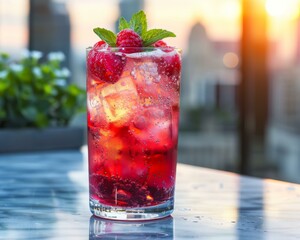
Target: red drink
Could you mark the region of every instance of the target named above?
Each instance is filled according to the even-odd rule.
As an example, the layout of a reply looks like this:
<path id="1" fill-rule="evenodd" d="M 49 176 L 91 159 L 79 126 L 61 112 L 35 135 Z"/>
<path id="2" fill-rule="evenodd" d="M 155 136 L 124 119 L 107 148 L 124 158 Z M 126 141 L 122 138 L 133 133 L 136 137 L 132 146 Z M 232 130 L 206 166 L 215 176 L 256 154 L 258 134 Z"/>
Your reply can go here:
<path id="1" fill-rule="evenodd" d="M 181 64 L 180 53 L 176 49 L 168 47 L 162 48 L 141 48 L 137 49 L 123 48 L 103 48 L 88 49 L 87 67 L 88 125 L 89 172 L 90 192 L 90 206 L 93 214 L 107 218 L 126 219 L 141 219 L 159 218 L 169 215 L 173 210 L 173 202 L 176 168 L 179 113 L 179 88 Z M 109 70 L 111 61 L 116 67 Z M 105 62 L 107 69 L 103 69 Z M 114 75 L 110 75 L 112 71 Z"/>

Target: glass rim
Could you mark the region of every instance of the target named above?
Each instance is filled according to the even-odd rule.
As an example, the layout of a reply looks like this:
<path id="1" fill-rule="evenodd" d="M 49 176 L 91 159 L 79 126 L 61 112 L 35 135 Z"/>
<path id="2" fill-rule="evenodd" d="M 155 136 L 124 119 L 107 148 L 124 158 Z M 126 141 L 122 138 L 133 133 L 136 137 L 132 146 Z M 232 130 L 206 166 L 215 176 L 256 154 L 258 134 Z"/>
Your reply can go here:
<path id="1" fill-rule="evenodd" d="M 102 52 L 110 51 L 119 52 L 121 50 L 139 49 L 148 50 L 156 50 L 154 49 L 169 50 L 171 48 L 176 51 L 178 52 L 182 52 L 182 49 L 180 48 L 175 47 L 171 46 L 161 47 L 156 47 L 149 46 L 145 47 L 109 47 L 109 49 L 105 48 L 99 48 L 98 51 L 104 51 Z M 88 52 L 94 48 L 91 46 L 90 46 L 86 48 L 87 53 Z"/>

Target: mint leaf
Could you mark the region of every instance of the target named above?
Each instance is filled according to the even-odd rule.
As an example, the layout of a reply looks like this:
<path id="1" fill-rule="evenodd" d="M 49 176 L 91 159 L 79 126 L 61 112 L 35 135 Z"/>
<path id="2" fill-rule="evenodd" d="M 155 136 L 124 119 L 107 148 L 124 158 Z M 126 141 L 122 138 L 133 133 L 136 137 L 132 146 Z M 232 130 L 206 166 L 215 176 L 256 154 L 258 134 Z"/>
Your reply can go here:
<path id="1" fill-rule="evenodd" d="M 161 29 L 152 29 L 143 34 L 143 46 L 148 46 L 162 39 L 169 37 L 175 37 L 177 36 L 173 33 L 169 31 Z"/>
<path id="2" fill-rule="evenodd" d="M 124 17 L 121 17 L 119 21 L 119 31 L 123 31 L 122 30 L 130 28 L 130 25 Z"/>
<path id="3" fill-rule="evenodd" d="M 129 23 L 132 30 L 133 30 L 141 36 L 147 31 L 147 24 L 146 13 L 145 15 L 144 11 L 140 11 L 136 13 L 135 13 L 132 17 Z"/>
<path id="4" fill-rule="evenodd" d="M 115 47 L 116 45 L 116 34 L 109 30 L 102 28 L 94 28 L 93 31 L 104 41 L 110 46 Z"/>

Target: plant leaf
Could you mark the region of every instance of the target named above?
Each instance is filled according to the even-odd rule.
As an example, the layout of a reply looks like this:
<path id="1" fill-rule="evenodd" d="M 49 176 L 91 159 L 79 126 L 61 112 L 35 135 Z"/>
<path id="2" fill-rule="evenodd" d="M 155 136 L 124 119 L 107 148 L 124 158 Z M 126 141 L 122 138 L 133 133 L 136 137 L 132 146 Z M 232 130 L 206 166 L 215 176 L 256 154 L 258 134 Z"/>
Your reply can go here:
<path id="1" fill-rule="evenodd" d="M 130 28 L 130 25 L 124 17 L 121 17 L 119 21 L 119 31 L 123 31 L 122 30 Z"/>
<path id="2" fill-rule="evenodd" d="M 110 46 L 115 47 L 116 45 L 116 34 L 109 30 L 102 28 L 94 28 L 93 31 L 104 41 Z"/>
<path id="3" fill-rule="evenodd" d="M 132 17 L 129 23 L 132 30 L 133 30 L 141 36 L 142 36 L 146 33 L 147 29 L 147 24 L 146 13 L 145 15 L 144 11 L 140 11 L 136 13 L 132 16 Z"/>
<path id="4" fill-rule="evenodd" d="M 148 46 L 162 39 L 169 37 L 176 37 L 176 35 L 172 32 L 166 30 L 160 29 L 154 29 L 147 31 L 143 36 L 143 46 Z"/>
<path id="5" fill-rule="evenodd" d="M 37 110 L 36 108 L 32 106 L 29 106 L 21 109 L 21 113 L 26 119 L 30 121 L 34 121 L 36 118 L 37 114 Z"/>

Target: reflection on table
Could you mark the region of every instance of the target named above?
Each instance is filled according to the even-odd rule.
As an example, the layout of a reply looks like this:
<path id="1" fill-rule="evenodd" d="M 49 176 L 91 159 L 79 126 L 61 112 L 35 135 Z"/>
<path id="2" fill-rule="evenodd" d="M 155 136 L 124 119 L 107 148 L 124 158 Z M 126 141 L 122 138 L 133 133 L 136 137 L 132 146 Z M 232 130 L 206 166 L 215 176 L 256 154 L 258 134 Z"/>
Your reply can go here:
<path id="1" fill-rule="evenodd" d="M 133 222 L 115 221 L 105 220 L 91 215 L 90 221 L 90 225 L 89 240 L 106 239 L 126 239 L 130 240 L 151 239 L 174 239 L 174 228 L 173 217 L 168 217 L 160 220 Z"/>

